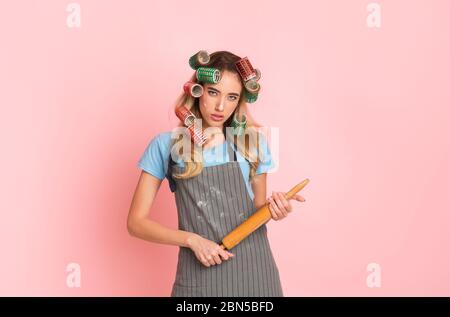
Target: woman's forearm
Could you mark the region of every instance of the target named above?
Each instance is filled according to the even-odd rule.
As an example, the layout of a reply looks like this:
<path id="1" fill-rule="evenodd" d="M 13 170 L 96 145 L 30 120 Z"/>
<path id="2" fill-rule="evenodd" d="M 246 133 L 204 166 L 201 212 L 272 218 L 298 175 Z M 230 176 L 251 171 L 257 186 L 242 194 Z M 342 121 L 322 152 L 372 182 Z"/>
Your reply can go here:
<path id="1" fill-rule="evenodd" d="M 194 234 L 194 233 L 181 230 L 171 229 L 154 221 L 147 219 L 138 219 L 140 220 L 129 221 L 128 226 L 128 230 L 131 235 L 141 239 L 156 243 L 164 244 L 173 245 L 184 247 L 189 247 L 189 240 Z"/>
<path id="2" fill-rule="evenodd" d="M 263 199 L 257 199 L 255 198 L 253 202 L 254 202 L 254 205 L 256 209 L 257 210 L 262 207 L 266 204 L 266 201 Z"/>

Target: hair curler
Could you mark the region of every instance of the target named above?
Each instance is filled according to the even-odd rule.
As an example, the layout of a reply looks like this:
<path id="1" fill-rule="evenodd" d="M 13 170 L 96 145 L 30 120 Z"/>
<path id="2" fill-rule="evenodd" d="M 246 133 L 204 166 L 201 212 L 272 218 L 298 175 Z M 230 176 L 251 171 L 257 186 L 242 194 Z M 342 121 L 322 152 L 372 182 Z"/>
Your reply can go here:
<path id="1" fill-rule="evenodd" d="M 250 80 L 245 83 L 244 97 L 245 97 L 247 102 L 250 103 L 252 103 L 256 101 L 261 87 L 260 87 L 259 83 L 255 80 Z"/>
<path id="2" fill-rule="evenodd" d="M 196 77 L 199 82 L 212 83 L 214 84 L 219 82 L 221 78 L 221 74 L 219 70 L 215 68 L 199 67 L 196 72 Z"/>
<path id="3" fill-rule="evenodd" d="M 210 57 L 206 50 L 200 50 L 199 52 L 189 58 L 189 65 L 195 70 L 197 70 L 199 67 L 204 66 L 208 64 L 210 60 Z"/>
<path id="4" fill-rule="evenodd" d="M 247 124 L 247 118 L 245 114 L 242 114 L 241 118 L 239 118 L 237 114 L 235 114 L 231 123 L 232 130 L 232 134 L 240 136 L 244 134 Z"/>
<path id="5" fill-rule="evenodd" d="M 188 128 L 190 136 L 194 143 L 201 146 L 202 145 L 207 141 L 207 139 L 203 134 L 201 127 L 199 127 L 194 124 L 196 118 L 194 114 L 185 106 L 181 106 L 181 107 L 176 108 L 175 112 L 178 118 L 182 121 L 184 125 Z"/>
<path id="6" fill-rule="evenodd" d="M 186 93 L 187 94 L 192 97 L 197 98 L 203 95 L 203 86 L 197 83 L 191 82 L 193 81 L 189 81 L 184 84 L 183 88 Z"/>
<path id="7" fill-rule="evenodd" d="M 253 79 L 257 77 L 257 73 L 255 71 L 248 58 L 249 57 L 245 57 L 236 62 L 235 65 L 237 70 L 240 75 L 244 81 L 245 82 L 251 79 Z"/>

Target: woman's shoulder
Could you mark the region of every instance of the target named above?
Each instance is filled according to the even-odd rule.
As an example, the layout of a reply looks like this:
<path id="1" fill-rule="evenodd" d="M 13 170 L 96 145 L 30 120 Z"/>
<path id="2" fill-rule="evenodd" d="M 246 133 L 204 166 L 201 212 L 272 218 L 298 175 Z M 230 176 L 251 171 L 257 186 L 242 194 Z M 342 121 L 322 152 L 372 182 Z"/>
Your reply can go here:
<path id="1" fill-rule="evenodd" d="M 147 150 L 153 153 L 161 153 L 158 155 L 160 155 L 164 156 L 170 152 L 171 132 L 172 131 L 164 131 L 160 132 L 157 132 L 159 133 L 153 135 L 148 143 Z"/>
<path id="2" fill-rule="evenodd" d="M 162 131 L 158 133 L 154 136 L 154 140 L 155 139 L 163 145 L 165 144 L 169 144 L 171 140 L 172 132 L 170 131 Z"/>

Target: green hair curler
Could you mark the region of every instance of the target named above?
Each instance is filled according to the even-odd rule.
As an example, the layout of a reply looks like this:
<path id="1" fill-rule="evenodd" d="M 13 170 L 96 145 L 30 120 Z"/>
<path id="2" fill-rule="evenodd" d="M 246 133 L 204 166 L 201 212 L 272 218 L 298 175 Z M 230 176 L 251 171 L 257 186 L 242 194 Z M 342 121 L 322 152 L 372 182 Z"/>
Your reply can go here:
<path id="1" fill-rule="evenodd" d="M 219 70 L 215 68 L 199 67 L 196 72 L 196 77 L 199 82 L 212 83 L 214 84 L 219 82 L 221 78 L 221 75 Z"/>
<path id="2" fill-rule="evenodd" d="M 244 134 L 247 124 L 247 118 L 245 114 L 242 114 L 242 120 L 240 121 L 239 122 L 238 117 L 236 113 L 235 113 L 233 117 L 233 119 L 231 123 L 232 130 L 232 134 L 235 135 L 240 136 Z"/>
<path id="3" fill-rule="evenodd" d="M 250 80 L 245 83 L 244 98 L 245 96 L 246 100 L 248 103 L 252 103 L 256 101 L 257 100 L 260 89 L 260 86 L 256 80 Z"/>
<path id="4" fill-rule="evenodd" d="M 197 70 L 199 67 L 204 66 L 209 63 L 210 59 L 210 57 L 206 50 L 200 50 L 199 52 L 189 58 L 189 65 L 195 70 Z"/>

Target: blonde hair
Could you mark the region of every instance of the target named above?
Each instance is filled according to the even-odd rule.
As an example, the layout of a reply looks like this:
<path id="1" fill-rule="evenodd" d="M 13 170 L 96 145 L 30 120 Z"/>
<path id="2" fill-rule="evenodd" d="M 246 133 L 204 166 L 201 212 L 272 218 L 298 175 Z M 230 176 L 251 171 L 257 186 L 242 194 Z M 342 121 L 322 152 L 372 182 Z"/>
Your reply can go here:
<path id="1" fill-rule="evenodd" d="M 249 180 L 253 183 L 255 174 L 261 160 L 259 155 L 260 151 L 259 146 L 260 139 L 262 136 L 258 129 L 262 127 L 252 117 L 248 111 L 248 106 L 245 99 L 242 88 L 238 105 L 235 110 L 224 123 L 223 128 L 224 135 L 230 136 L 226 134 L 227 126 L 229 130 L 235 113 L 240 119 L 244 113 L 247 118 L 247 127 L 243 136 L 227 137 L 227 140 L 233 143 L 238 151 L 250 164 L 250 171 Z M 202 147 L 193 145 L 193 141 L 191 139 L 190 153 L 183 153 L 183 147 L 180 147 L 180 157 L 182 157 L 186 167 L 182 173 L 173 173 L 173 178 L 186 179 L 197 176 L 202 172 L 203 166 L 202 159 L 198 159 L 194 160 L 193 158 L 202 158 Z M 229 52 L 223 51 L 211 53 L 208 67 L 212 67 L 217 68 L 221 71 L 226 70 L 237 73 L 233 64 L 241 58 Z M 202 118 L 199 106 L 199 99 L 190 96 L 184 92 L 176 100 L 174 110 L 185 105 L 197 118 Z M 170 148 L 176 143 L 181 140 L 182 136 L 177 139 L 173 139 Z M 194 73 L 190 80 L 194 82 L 198 82 Z M 183 128 L 183 123 L 180 122 L 178 126 Z M 244 87 L 243 81 L 241 86 Z"/>

